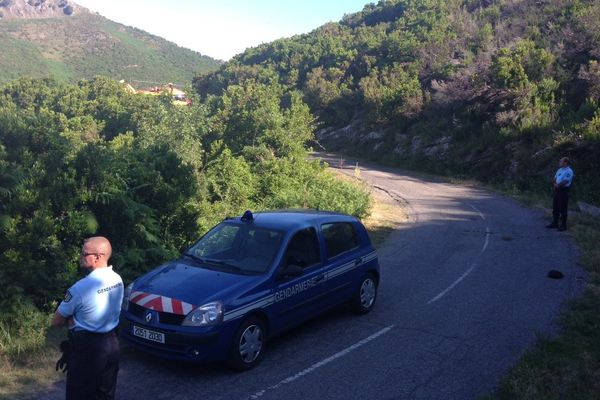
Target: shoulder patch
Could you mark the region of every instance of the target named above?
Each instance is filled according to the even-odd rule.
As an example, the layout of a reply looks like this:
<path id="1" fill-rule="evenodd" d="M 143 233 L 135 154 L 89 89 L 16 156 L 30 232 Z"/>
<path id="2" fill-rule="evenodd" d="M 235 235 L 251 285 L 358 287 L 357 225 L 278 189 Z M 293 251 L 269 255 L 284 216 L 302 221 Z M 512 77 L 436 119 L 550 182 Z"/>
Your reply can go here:
<path id="1" fill-rule="evenodd" d="M 64 300 L 63 300 L 65 303 L 68 302 L 72 299 L 72 295 L 69 290 L 67 290 Z"/>

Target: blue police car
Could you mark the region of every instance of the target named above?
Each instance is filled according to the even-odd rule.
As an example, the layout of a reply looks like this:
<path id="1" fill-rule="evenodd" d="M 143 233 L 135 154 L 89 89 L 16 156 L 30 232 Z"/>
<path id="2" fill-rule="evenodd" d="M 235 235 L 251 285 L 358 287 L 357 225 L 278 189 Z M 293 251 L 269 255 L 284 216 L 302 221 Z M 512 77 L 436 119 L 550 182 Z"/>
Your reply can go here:
<path id="1" fill-rule="evenodd" d="M 357 218 L 339 213 L 308 210 L 286 210 L 253 214 L 248 211 L 241 217 L 226 219 L 209 231 L 179 257 L 140 277 L 126 288 L 121 319 L 121 336 L 137 348 L 162 357 L 199 362 L 225 361 L 238 371 L 254 367 L 262 358 L 269 338 L 343 303 L 350 303 L 358 314 L 368 313 L 374 307 L 380 275 L 377 255 L 364 227 Z"/>

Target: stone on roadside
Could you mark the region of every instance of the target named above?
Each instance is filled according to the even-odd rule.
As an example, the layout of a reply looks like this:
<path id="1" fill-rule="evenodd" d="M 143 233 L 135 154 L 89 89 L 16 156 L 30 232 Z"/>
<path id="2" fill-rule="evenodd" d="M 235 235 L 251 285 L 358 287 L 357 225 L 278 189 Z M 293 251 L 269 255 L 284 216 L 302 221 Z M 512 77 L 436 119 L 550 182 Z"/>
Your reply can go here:
<path id="1" fill-rule="evenodd" d="M 600 208 L 596 207 L 584 202 L 578 201 L 577 204 L 581 212 L 595 217 L 600 217 Z"/>

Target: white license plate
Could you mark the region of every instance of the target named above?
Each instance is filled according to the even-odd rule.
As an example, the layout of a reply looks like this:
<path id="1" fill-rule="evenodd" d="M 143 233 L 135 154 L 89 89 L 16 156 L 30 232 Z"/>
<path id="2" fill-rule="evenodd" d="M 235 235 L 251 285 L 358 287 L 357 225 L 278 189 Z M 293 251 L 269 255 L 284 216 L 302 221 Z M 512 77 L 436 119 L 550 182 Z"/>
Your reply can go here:
<path id="1" fill-rule="evenodd" d="M 153 331 L 140 327 L 134 325 L 133 328 L 133 335 L 142 338 L 152 341 L 165 344 L 164 334 L 159 332 Z"/>

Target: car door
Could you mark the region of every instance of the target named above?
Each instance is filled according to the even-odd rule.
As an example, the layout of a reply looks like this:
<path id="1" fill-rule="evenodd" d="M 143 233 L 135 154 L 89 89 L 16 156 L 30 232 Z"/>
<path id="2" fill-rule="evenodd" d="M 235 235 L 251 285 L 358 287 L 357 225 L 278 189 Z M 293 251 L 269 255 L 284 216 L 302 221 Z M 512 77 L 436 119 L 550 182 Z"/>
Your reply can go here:
<path id="1" fill-rule="evenodd" d="M 323 240 L 327 267 L 325 277 L 327 282 L 326 287 L 326 294 L 327 302 L 332 305 L 338 304 L 348 300 L 352 295 L 353 285 L 360 277 L 361 272 L 359 268 L 362 263 L 362 252 L 359 238 L 354 225 L 350 222 L 330 222 L 321 225 L 321 233 Z"/>
<path id="2" fill-rule="evenodd" d="M 325 289 L 325 274 L 320 247 L 315 228 L 311 227 L 296 231 L 289 241 L 284 253 L 279 267 L 274 290 L 274 305 L 280 328 L 284 329 L 289 326 L 295 325 L 319 313 L 322 309 L 322 305 Z"/>

